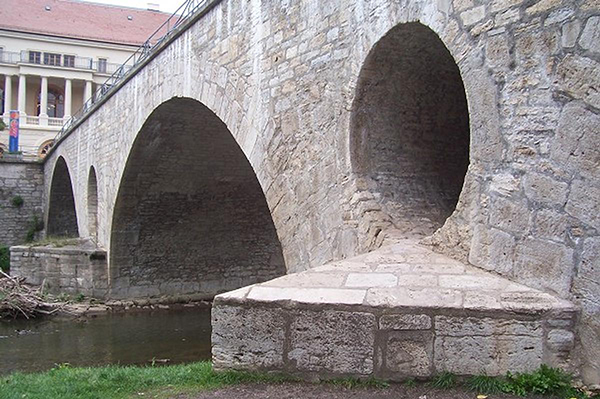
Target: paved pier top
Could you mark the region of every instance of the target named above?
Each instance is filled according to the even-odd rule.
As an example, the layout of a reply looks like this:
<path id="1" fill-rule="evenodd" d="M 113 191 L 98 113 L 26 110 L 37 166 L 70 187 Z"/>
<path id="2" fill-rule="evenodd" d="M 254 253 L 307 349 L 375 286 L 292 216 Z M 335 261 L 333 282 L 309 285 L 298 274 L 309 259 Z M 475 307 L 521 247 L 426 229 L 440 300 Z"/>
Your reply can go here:
<path id="1" fill-rule="evenodd" d="M 212 317 L 213 362 L 216 369 L 240 369 L 284 372 L 304 378 L 371 377 L 398 380 L 431 376 L 444 371 L 465 375 L 484 374 L 491 375 L 531 371 L 543 364 L 569 369 L 575 340 L 574 329 L 578 311 L 570 302 L 467 265 L 436 253 L 414 241 L 399 241 L 370 253 L 222 294 L 214 299 Z"/>
<path id="2" fill-rule="evenodd" d="M 570 302 L 515 282 L 434 252 L 412 240 L 402 240 L 373 252 L 344 260 L 335 262 L 303 272 L 284 276 L 267 282 L 246 287 L 217 296 L 216 300 L 233 300 L 267 302 L 286 302 L 319 305 L 354 305 L 375 308 L 424 308 L 504 311 L 529 314 L 554 310 L 575 311 L 574 305 Z"/>

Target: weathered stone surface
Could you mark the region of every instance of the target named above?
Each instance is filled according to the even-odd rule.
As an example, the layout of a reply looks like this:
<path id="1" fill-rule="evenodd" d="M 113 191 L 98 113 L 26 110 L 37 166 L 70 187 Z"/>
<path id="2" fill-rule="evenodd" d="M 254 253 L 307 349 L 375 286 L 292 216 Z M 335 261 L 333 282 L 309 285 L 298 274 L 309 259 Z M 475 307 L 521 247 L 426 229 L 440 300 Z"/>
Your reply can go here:
<path id="1" fill-rule="evenodd" d="M 575 337 L 572 331 L 556 329 L 549 331 L 547 341 L 549 346 L 554 350 L 559 351 L 571 350 L 573 348 L 574 342 Z"/>
<path id="2" fill-rule="evenodd" d="M 327 311 L 320 312 L 306 311 L 295 312 L 290 328 L 290 346 L 288 358 L 295 363 L 297 369 L 301 371 L 358 374 L 368 375 L 373 372 L 374 363 L 373 354 L 373 349 L 375 341 L 376 319 L 372 314 L 355 312 Z"/>
<path id="3" fill-rule="evenodd" d="M 561 114 L 559 124 L 551 150 L 552 158 L 562 163 L 566 168 L 574 173 L 579 173 L 584 176 L 592 178 L 597 173 L 600 167 L 600 148 L 596 145 L 597 139 L 597 127 L 600 123 L 600 116 L 590 111 L 580 102 L 571 102 L 565 106 Z"/>
<path id="4" fill-rule="evenodd" d="M 579 40 L 579 45 L 583 48 L 595 52 L 600 52 L 600 16 L 593 16 L 588 19 Z"/>
<path id="5" fill-rule="evenodd" d="M 488 375 L 498 375 L 504 369 L 520 372 L 533 371 L 541 365 L 543 353 L 542 344 L 538 338 L 523 336 L 462 336 L 458 337 L 448 336 L 436 337 L 434 351 L 435 355 L 434 364 L 437 370 L 444 370 L 460 374 L 475 375 L 484 373 Z"/>
<path id="6" fill-rule="evenodd" d="M 431 328 L 431 320 L 430 316 L 421 314 L 391 314 L 381 316 L 379 322 L 379 329 L 386 330 L 425 330 Z"/>
<path id="7" fill-rule="evenodd" d="M 386 366 L 388 370 L 394 373 L 397 378 L 401 376 L 422 377 L 430 376 L 432 372 L 433 358 L 432 360 L 433 346 L 433 342 L 431 333 L 419 334 L 419 335 L 393 332 L 388 335 L 388 339 L 386 345 Z"/>
<path id="8" fill-rule="evenodd" d="M 557 71 L 560 87 L 575 98 L 580 99 L 592 106 L 596 108 L 600 108 L 600 93 L 592 89 L 600 84 L 600 64 L 592 59 L 576 55 L 568 55 L 558 64 Z"/>
<path id="9" fill-rule="evenodd" d="M 596 187 L 583 180 L 575 180 L 572 184 L 569 196 L 565 209 L 570 215 L 595 228 L 600 230 L 600 187 Z"/>
<path id="10" fill-rule="evenodd" d="M 363 287 L 367 288 L 372 287 L 395 287 L 398 282 L 398 278 L 394 274 L 384 273 L 350 273 L 347 278 L 345 285 L 347 287 Z"/>
<path id="11" fill-rule="evenodd" d="M 562 242 L 565 240 L 568 229 L 570 225 L 568 217 L 564 213 L 551 210 L 541 210 L 536 212 L 533 219 L 534 223 L 531 227 L 532 233 L 537 237 Z"/>
<path id="12" fill-rule="evenodd" d="M 216 369 L 228 367 L 244 369 L 281 367 L 283 363 L 283 353 L 285 324 L 284 313 L 278 309 L 246 308 L 216 304 L 212 307 L 212 345 L 213 363 Z M 242 324 L 238 322 L 244 320 Z"/>
<path id="13" fill-rule="evenodd" d="M 493 206 L 490 213 L 490 225 L 521 235 L 527 233 L 529 210 L 526 201 L 516 201 L 502 198 L 498 198 L 493 201 Z"/>
<path id="14" fill-rule="evenodd" d="M 476 318 L 472 317 L 459 317 L 437 316 L 435 319 L 435 331 L 437 336 L 486 336 L 509 335 L 537 337 L 542 337 L 543 333 L 540 321 L 521 321 L 509 319 Z"/>
<path id="15" fill-rule="evenodd" d="M 581 30 L 581 25 L 580 21 L 577 20 L 568 22 L 563 25 L 562 30 L 561 43 L 563 47 L 568 48 L 573 47 L 577 43 L 577 39 Z"/>
<path id="16" fill-rule="evenodd" d="M 469 26 L 467 25 L 472 25 L 480 21 L 484 18 L 485 14 L 485 6 L 479 6 L 463 12 L 462 12 L 460 16 L 464 25 Z"/>
<path id="17" fill-rule="evenodd" d="M 42 165 L 38 163 L 10 162 L 0 160 L 0 246 L 7 246 L 23 244 L 34 217 L 43 222 L 43 190 L 44 178 Z M 14 197 L 21 197 L 23 201 L 22 205 L 17 206 L 13 204 Z"/>
<path id="18" fill-rule="evenodd" d="M 568 187 L 567 183 L 557 181 L 550 177 L 535 173 L 530 173 L 525 176 L 523 184 L 525 195 L 532 201 L 552 206 L 563 206 L 566 200 L 568 191 Z"/>
<path id="19" fill-rule="evenodd" d="M 263 301 L 292 300 L 303 303 L 336 304 L 361 304 L 365 298 L 366 290 L 362 289 L 344 289 L 322 288 L 286 288 L 262 286 L 252 288 L 247 298 L 251 300 Z"/>
<path id="20" fill-rule="evenodd" d="M 515 238 L 509 234 L 497 229 L 489 229 L 479 224 L 475 229 L 471 246 L 471 251 L 469 254 L 469 262 L 485 269 L 496 271 L 501 274 L 509 275 L 512 273 L 515 247 L 516 245 Z"/>
<path id="21" fill-rule="evenodd" d="M 572 263 L 573 250 L 563 245 L 547 241 L 531 238 L 527 238 L 518 244 L 517 244 L 515 257 L 514 272 L 519 281 L 534 288 L 540 288 L 554 291 L 560 295 L 566 295 L 569 291 L 573 275 L 573 271 L 564 266 Z M 539 279 L 540 274 L 546 276 L 543 280 Z"/>

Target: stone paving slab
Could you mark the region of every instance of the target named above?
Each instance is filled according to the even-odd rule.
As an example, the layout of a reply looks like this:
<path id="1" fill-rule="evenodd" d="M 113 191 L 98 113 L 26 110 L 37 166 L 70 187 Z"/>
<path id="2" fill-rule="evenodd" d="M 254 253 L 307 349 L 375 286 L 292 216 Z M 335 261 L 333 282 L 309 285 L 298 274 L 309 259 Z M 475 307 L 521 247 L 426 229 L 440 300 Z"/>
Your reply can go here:
<path id="1" fill-rule="evenodd" d="M 543 363 L 569 369 L 577 311 L 572 303 L 433 252 L 413 241 L 402 240 L 373 252 L 219 295 L 213 303 L 213 361 L 216 368 L 275 370 L 310 378 L 353 376 L 362 377 L 373 376 L 395 380 L 429 376 L 445 370 L 464 375 L 485 373 L 492 375 L 533 370 Z"/>
<path id="2" fill-rule="evenodd" d="M 289 301 L 308 304 L 360 304 L 372 307 L 394 307 L 455 308 L 504 310 L 516 313 L 535 313 L 559 309 L 574 310 L 573 304 L 567 301 L 477 268 L 436 253 L 410 240 L 405 240 L 376 251 L 346 260 L 335 262 L 303 272 L 289 275 L 217 296 L 217 300 L 236 299 L 245 299 L 253 301 Z"/>

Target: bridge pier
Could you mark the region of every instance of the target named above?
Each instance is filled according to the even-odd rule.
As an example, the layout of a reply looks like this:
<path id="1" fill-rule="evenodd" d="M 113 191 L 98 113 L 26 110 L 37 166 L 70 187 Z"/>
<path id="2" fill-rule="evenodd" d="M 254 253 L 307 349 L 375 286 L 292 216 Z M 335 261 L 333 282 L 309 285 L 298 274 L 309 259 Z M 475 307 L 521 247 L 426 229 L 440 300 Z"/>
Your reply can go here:
<path id="1" fill-rule="evenodd" d="M 241 369 L 285 372 L 305 378 L 374 377 L 395 380 L 430 377 L 444 370 L 461 375 L 501 375 L 506 373 L 531 371 L 543 364 L 568 368 L 574 341 L 576 308 L 569 302 L 450 259 L 412 241 L 403 240 L 370 253 L 216 296 L 213 306 L 213 361 L 216 369 Z"/>

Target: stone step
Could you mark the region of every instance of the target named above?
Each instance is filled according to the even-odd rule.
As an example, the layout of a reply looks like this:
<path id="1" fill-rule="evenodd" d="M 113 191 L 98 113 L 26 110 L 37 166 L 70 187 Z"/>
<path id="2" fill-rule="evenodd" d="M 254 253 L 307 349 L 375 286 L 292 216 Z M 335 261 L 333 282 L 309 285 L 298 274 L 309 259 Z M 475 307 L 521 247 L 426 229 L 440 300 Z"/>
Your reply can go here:
<path id="1" fill-rule="evenodd" d="M 219 295 L 214 299 L 212 320 L 213 362 L 216 369 L 239 369 L 279 371 L 307 378 L 326 378 L 347 376 L 384 378 L 394 380 L 431 376 L 444 370 L 463 375 L 487 374 L 493 375 L 534 370 L 542 364 L 568 368 L 573 344 L 577 310 L 572 303 L 435 253 L 411 240 L 403 240 L 370 253 Z"/>

